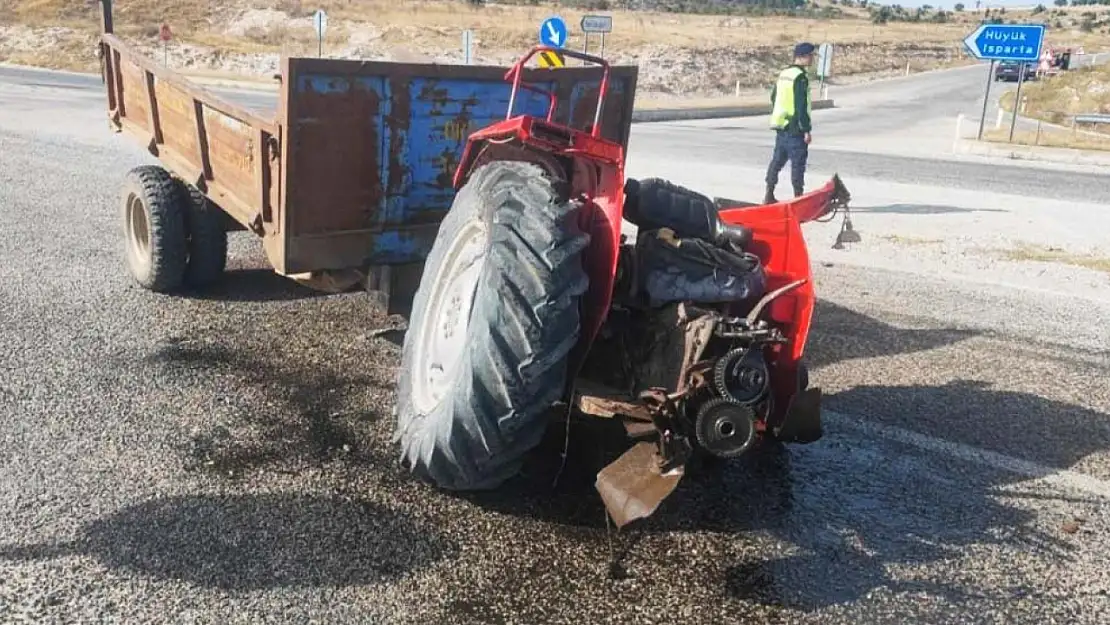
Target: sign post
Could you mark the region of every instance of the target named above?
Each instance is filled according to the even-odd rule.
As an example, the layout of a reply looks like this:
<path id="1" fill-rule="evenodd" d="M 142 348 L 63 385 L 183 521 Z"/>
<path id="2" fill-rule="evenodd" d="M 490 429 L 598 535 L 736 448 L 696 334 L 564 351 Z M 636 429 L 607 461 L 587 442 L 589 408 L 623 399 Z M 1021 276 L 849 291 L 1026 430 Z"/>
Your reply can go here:
<path id="1" fill-rule="evenodd" d="M 826 86 L 825 81 L 831 74 L 831 69 L 833 50 L 833 46 L 827 42 L 821 44 L 818 49 L 817 68 L 817 74 L 820 80 L 819 92 L 824 99 Z"/>
<path id="2" fill-rule="evenodd" d="M 327 15 L 322 9 L 318 9 L 313 16 L 313 22 L 318 40 L 318 57 L 322 55 L 322 43 L 327 27 L 328 20 Z"/>
<path id="3" fill-rule="evenodd" d="M 542 22 L 539 29 L 539 42 L 543 45 L 560 49 L 564 48 L 567 41 L 568 28 L 565 21 L 560 16 L 550 16 Z M 565 67 L 565 58 L 559 53 L 548 51 L 544 51 L 539 54 L 539 63 L 543 68 Z"/>
<path id="4" fill-rule="evenodd" d="M 996 61 L 1008 61 L 1021 63 L 1018 86 L 1018 97 L 1025 75 L 1025 64 L 1029 62 L 1036 63 L 1040 57 L 1045 31 L 1045 24 L 991 24 L 983 23 L 963 40 L 964 45 L 970 55 L 981 60 L 991 60 L 977 138 L 981 139 L 990 89 L 994 76 L 994 66 Z M 1016 95 L 1012 115 L 1010 137 L 1011 142 L 1017 114 L 1018 100 Z"/>
<path id="5" fill-rule="evenodd" d="M 472 45 L 473 35 L 472 30 L 468 29 L 463 31 L 462 38 L 462 42 L 464 58 L 464 63 L 468 65 L 472 64 Z"/>
<path id="6" fill-rule="evenodd" d="M 588 45 L 591 33 L 595 33 L 600 34 L 600 52 L 599 56 L 604 57 L 605 43 L 606 34 L 612 32 L 612 16 L 606 15 L 586 15 L 581 19 L 580 26 L 585 36 L 584 41 L 583 52 L 588 54 Z"/>
<path id="7" fill-rule="evenodd" d="M 995 60 L 991 59 L 988 72 L 982 110 L 977 136 L 977 140 L 981 140 L 983 132 L 985 120 L 985 116 L 988 103 L 991 86 L 994 81 L 994 74 Z"/>
<path id="8" fill-rule="evenodd" d="M 1008 142 L 1012 143 L 1016 122 L 1017 111 L 1020 105 L 1021 95 L 1021 88 L 1024 81 L 1026 70 L 1024 62 L 1019 69 L 1019 79 L 1013 105 L 1013 112 L 1009 132 Z"/>
<path id="9" fill-rule="evenodd" d="M 167 22 L 163 22 L 160 27 L 159 34 L 163 47 L 164 65 L 168 67 L 168 42 L 172 37 L 172 33 Z"/>

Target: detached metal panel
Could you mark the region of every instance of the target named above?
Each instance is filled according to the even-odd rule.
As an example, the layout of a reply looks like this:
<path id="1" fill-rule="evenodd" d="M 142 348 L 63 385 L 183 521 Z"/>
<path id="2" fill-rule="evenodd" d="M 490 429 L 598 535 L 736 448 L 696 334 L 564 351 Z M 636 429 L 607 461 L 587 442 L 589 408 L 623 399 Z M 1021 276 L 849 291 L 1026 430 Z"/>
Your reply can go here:
<path id="1" fill-rule="evenodd" d="M 408 64 L 303 58 L 286 59 L 280 116 L 283 128 L 284 200 L 281 229 L 285 253 L 280 271 L 291 273 L 422 261 L 429 251 L 441 221 L 453 201 L 452 178 L 469 133 L 506 117 L 511 86 L 503 77 L 508 68 L 452 65 Z M 555 120 L 585 129 L 593 120 L 600 69 L 590 68 L 525 71 L 524 79 L 534 86 L 554 91 L 560 98 Z M 636 67 L 611 68 L 611 89 L 602 119 L 603 135 L 627 145 L 633 103 L 626 95 L 635 91 Z M 549 100 L 544 95 L 522 89 L 518 94 L 513 114 L 546 115 Z"/>

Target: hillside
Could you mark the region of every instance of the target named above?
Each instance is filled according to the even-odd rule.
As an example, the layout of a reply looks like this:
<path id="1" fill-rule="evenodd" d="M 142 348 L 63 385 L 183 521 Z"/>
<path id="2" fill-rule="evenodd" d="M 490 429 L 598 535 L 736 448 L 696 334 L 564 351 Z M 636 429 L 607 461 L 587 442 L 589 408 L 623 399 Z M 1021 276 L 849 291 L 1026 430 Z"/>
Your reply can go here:
<path id="1" fill-rule="evenodd" d="M 1042 82 L 1033 81 L 1023 85 L 1022 96 L 1025 106 L 1022 113 L 1027 116 L 1058 124 L 1070 125 L 1072 117 L 1078 114 L 1093 113 L 1110 114 L 1110 66 L 1103 66 L 1078 69 L 1066 72 Z M 1001 99 L 1004 109 L 1012 111 L 1013 95 L 1009 93 L 1010 97 Z"/>
<path id="2" fill-rule="evenodd" d="M 234 74 L 266 78 L 276 71 L 281 54 L 314 56 L 317 48 L 310 15 L 318 6 L 327 10 L 330 20 L 324 48 L 325 56 L 382 60 L 462 63 L 461 32 L 468 27 L 475 32 L 475 63 L 507 64 L 535 42 L 540 21 L 556 12 L 572 27 L 569 47 L 581 49 L 584 40 L 577 25 L 586 7 L 615 7 L 601 12 L 614 16 L 614 31 L 606 39 L 606 57 L 614 62 L 639 64 L 644 97 L 713 97 L 766 86 L 797 40 L 835 43 L 833 83 L 926 69 L 968 62 L 959 42 L 984 15 L 877 7 L 851 0 L 822 0 L 798 5 L 796 0 L 584 0 L 539 6 L 526 0 L 515 4 L 424 0 L 321 0 L 310 3 L 297 0 L 115 0 L 116 33 L 160 59 L 164 54 L 156 32 L 164 19 L 175 33 L 164 55 L 170 66 L 192 72 Z M 99 29 L 98 0 L 0 0 L 0 61 L 96 72 L 95 39 Z M 1101 31 L 1079 31 L 1078 13 L 1053 9 L 1033 18 L 1075 21 L 1075 28 L 1052 28 L 1052 36 L 1069 44 L 1089 40 L 1096 45 Z M 631 5 L 654 7 L 654 11 L 618 8 Z M 677 10 L 702 11 L 698 14 L 672 12 Z M 590 50 L 597 51 L 596 37 Z"/>

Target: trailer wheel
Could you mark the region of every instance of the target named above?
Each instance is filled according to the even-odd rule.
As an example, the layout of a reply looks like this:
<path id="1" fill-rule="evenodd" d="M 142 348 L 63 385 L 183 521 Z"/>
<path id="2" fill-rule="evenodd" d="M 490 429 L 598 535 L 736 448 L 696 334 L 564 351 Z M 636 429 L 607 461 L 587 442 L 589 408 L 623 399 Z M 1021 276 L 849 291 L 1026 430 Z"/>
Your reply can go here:
<path id="1" fill-rule="evenodd" d="M 185 283 L 193 287 L 204 287 L 216 283 L 222 276 L 226 268 L 227 250 L 227 236 L 220 209 L 208 201 L 207 197 L 195 186 L 179 179 L 178 184 L 179 190 L 187 207 L 187 262 L 184 279 Z"/>
<path id="2" fill-rule="evenodd" d="M 578 229 L 574 204 L 560 200 L 540 168 L 523 162 L 493 162 L 478 168 L 458 194 L 440 227 L 413 302 L 398 384 L 396 441 L 401 445 L 401 463 L 418 475 L 448 490 L 481 490 L 495 488 L 518 472 L 526 454 L 542 440 L 547 410 L 564 395 L 568 355 L 579 336 L 579 300 L 589 283 L 582 266 L 582 254 L 589 236 Z"/>
<path id="3" fill-rule="evenodd" d="M 125 230 L 127 263 L 134 279 L 144 288 L 157 292 L 169 292 L 178 288 L 183 282 L 187 259 L 186 223 L 185 219 L 186 205 L 171 174 L 161 167 L 149 165 L 134 168 L 126 176 L 121 195 L 121 215 Z"/>

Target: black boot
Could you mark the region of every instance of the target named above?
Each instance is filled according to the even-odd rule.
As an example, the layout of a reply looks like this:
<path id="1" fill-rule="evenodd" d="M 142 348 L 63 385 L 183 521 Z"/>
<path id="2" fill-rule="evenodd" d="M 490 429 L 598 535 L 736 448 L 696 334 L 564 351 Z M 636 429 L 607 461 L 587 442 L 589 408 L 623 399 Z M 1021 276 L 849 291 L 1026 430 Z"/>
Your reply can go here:
<path id="1" fill-rule="evenodd" d="M 799 197 L 804 194 L 804 189 L 801 187 L 795 187 L 794 190 L 794 196 L 795 198 Z"/>
<path id="2" fill-rule="evenodd" d="M 774 204 L 778 202 L 774 194 L 774 186 L 768 185 L 766 189 L 765 195 L 763 201 L 764 205 Z"/>

